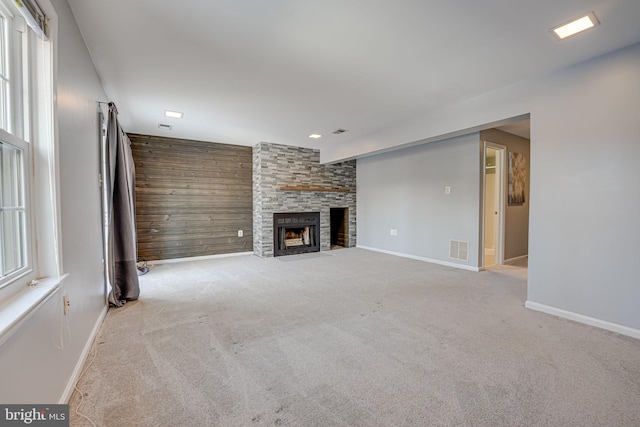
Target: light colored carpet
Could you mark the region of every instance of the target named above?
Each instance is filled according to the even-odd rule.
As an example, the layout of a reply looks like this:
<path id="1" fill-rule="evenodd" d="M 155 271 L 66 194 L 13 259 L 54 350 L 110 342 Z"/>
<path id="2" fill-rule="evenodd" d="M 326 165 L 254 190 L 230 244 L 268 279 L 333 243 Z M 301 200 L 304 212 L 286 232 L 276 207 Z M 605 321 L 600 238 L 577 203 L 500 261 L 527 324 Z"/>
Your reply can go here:
<path id="1" fill-rule="evenodd" d="M 156 266 L 141 279 L 141 300 L 110 311 L 97 340 L 97 356 L 78 385 L 86 395 L 81 409 L 100 426 L 617 426 L 640 426 L 640 341 L 523 308 L 527 289 L 523 275 L 500 271 L 470 272 L 358 249 L 345 249 L 326 253 L 267 259 L 245 256 Z M 72 426 L 90 425 L 72 414 Z M 73 393 L 71 412 L 75 411 L 80 395 Z"/>

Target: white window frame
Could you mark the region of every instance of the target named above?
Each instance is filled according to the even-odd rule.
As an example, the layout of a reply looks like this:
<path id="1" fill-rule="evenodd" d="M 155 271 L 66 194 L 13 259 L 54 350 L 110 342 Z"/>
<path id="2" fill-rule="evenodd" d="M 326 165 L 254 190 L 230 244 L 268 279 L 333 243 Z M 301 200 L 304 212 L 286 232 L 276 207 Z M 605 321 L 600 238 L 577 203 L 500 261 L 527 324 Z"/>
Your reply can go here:
<path id="1" fill-rule="evenodd" d="M 49 40 L 42 40 L 25 24 L 13 0 L 0 0 L 0 8 L 13 16 L 12 57 L 24 65 L 22 69 L 12 68 L 12 85 L 20 87 L 20 91 L 14 93 L 24 95 L 12 97 L 12 127 L 10 132 L 0 130 L 0 139 L 12 145 L 24 145 L 25 201 L 27 208 L 27 225 L 28 267 L 20 274 L 0 280 L 0 345 L 19 329 L 20 324 L 29 317 L 47 300 L 57 294 L 66 275 L 62 274 L 61 240 L 57 139 L 57 130 L 54 105 L 56 89 L 57 15 L 50 0 L 37 0 L 39 5 L 49 19 Z"/>

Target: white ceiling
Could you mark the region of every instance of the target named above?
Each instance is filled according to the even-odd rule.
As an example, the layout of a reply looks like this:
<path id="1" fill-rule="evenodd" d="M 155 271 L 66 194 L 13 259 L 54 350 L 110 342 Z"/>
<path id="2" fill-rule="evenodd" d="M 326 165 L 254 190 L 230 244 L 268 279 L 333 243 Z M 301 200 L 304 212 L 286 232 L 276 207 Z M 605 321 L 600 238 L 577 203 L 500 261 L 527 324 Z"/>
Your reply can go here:
<path id="1" fill-rule="evenodd" d="M 337 0 L 200 0 L 184 2 L 172 0 L 68 0 L 110 101 L 115 101 L 123 127 L 128 132 L 246 145 L 269 142 L 321 148 L 323 143 L 345 141 L 372 133 L 423 112 L 545 74 L 640 41 L 640 0 Z M 559 43 L 550 33 L 549 28 L 589 11 L 594 11 L 603 25 Z M 165 109 L 184 111 L 184 119 L 164 118 Z M 174 125 L 171 131 L 158 129 L 159 122 Z M 307 136 L 313 132 L 325 135 L 316 141 Z M 331 133 L 340 127 L 349 131 L 339 136 Z"/>

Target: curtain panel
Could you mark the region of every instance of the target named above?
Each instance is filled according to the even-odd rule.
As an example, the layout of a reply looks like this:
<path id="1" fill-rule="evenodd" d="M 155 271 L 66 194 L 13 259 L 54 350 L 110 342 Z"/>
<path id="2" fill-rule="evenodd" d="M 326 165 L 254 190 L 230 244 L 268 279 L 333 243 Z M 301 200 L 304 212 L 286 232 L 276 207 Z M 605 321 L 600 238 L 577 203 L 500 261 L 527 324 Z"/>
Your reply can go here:
<path id="1" fill-rule="evenodd" d="M 119 307 L 128 301 L 137 300 L 140 292 L 137 270 L 137 241 L 135 203 L 135 169 L 129 139 L 118 122 L 118 113 L 114 103 L 109 103 L 106 142 L 107 173 L 109 222 L 108 227 L 108 264 L 111 289 L 108 299 L 111 306 Z"/>

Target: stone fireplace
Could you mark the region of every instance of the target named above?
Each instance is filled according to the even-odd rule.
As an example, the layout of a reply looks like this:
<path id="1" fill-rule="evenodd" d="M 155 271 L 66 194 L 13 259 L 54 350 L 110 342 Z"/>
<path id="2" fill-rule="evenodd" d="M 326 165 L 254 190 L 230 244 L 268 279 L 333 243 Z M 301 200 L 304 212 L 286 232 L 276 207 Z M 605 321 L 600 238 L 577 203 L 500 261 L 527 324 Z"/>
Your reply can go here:
<path id="1" fill-rule="evenodd" d="M 341 224 L 342 246 L 355 247 L 356 243 L 356 164 L 355 160 L 326 165 L 320 164 L 320 151 L 312 149 L 268 143 L 260 143 L 253 148 L 253 246 L 255 255 L 265 257 L 286 255 L 311 250 L 312 232 L 317 236 L 312 251 L 325 251 L 331 249 L 332 232 L 331 210 L 338 208 L 345 212 L 345 218 Z M 295 214 L 290 218 L 302 213 L 306 220 L 309 213 L 316 213 L 318 217 L 316 226 L 307 225 L 291 230 L 290 234 L 281 237 L 287 242 L 281 243 L 275 214 Z M 284 253 L 275 253 L 284 249 Z"/>

